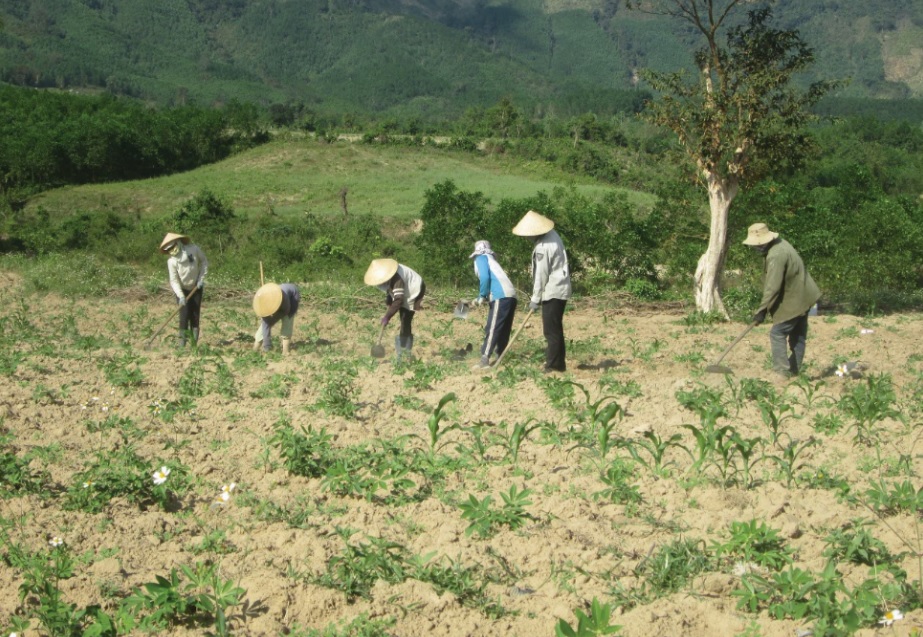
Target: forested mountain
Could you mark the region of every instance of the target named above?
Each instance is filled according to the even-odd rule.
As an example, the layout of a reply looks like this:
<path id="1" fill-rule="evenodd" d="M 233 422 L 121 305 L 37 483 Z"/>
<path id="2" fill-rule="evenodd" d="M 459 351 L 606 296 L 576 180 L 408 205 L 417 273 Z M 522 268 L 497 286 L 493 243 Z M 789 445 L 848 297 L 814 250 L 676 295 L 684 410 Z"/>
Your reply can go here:
<path id="1" fill-rule="evenodd" d="M 0 0 L 0 80 L 19 85 L 64 88 L 99 88 L 167 104 L 216 104 L 234 99 L 267 103 L 296 101 L 319 111 L 336 110 L 430 117 L 455 116 L 470 106 L 492 104 L 505 95 L 536 113 L 567 115 L 589 111 L 604 112 L 631 107 L 638 68 L 668 70 L 688 64 L 692 35 L 683 24 L 625 8 L 619 0 Z M 853 79 L 841 94 L 856 97 L 923 97 L 923 2 L 913 0 L 777 0 L 774 10 L 780 26 L 797 28 L 817 52 L 816 77 Z"/>

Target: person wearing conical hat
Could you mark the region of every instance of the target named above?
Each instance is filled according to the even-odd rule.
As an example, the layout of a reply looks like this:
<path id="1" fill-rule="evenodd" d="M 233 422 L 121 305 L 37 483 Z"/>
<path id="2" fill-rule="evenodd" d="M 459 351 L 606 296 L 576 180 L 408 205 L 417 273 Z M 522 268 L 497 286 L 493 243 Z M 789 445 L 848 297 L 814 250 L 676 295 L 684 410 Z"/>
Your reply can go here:
<path id="1" fill-rule="evenodd" d="M 479 280 L 479 295 L 474 304 L 489 303 L 487 322 L 485 328 L 485 338 L 481 348 L 481 357 L 478 368 L 486 368 L 490 366 L 490 356 L 495 352 L 500 356 L 508 345 L 517 305 L 516 290 L 509 278 L 498 262 L 489 242 L 485 240 L 475 242 L 474 251 L 469 257 L 474 260 L 474 271 Z"/>
<path id="2" fill-rule="evenodd" d="M 514 235 L 532 238 L 534 245 L 532 259 L 533 289 L 529 307 L 530 311 L 541 311 L 544 337 L 546 341 L 545 373 L 566 371 L 566 356 L 563 326 L 563 318 L 567 302 L 572 292 L 570 273 L 567 256 L 562 239 L 554 229 L 554 221 L 530 209 L 512 230 Z"/>
<path id="3" fill-rule="evenodd" d="M 806 269 L 800 256 L 790 243 L 779 237 L 778 233 L 770 231 L 766 223 L 754 223 L 748 229 L 748 234 L 743 243 L 764 256 L 764 281 L 761 302 L 752 319 L 754 326 L 765 322 L 767 314 L 771 314 L 773 323 L 770 333 L 770 340 L 774 371 L 780 378 L 787 379 L 801 371 L 806 348 L 809 311 L 820 298 L 821 292 Z"/>
<path id="4" fill-rule="evenodd" d="M 300 304 L 300 290 L 296 285 L 289 283 L 278 284 L 268 283 L 260 287 L 253 298 L 253 309 L 261 321 L 254 337 L 253 351 L 259 351 L 261 347 L 264 352 L 269 352 L 271 348 L 271 330 L 275 324 L 281 321 L 281 342 L 283 355 L 288 355 L 290 350 L 290 344 L 293 333 L 294 320 Z"/>
<path id="5" fill-rule="evenodd" d="M 400 315 L 400 333 L 395 338 L 395 362 L 400 362 L 405 357 L 411 359 L 414 340 L 412 332 L 412 324 L 415 313 L 421 309 L 426 287 L 422 278 L 417 272 L 393 259 L 383 258 L 372 261 L 364 277 L 364 282 L 368 285 L 376 287 L 386 294 L 387 309 L 380 321 L 382 328 L 386 327 L 395 313 Z"/>
<path id="6" fill-rule="evenodd" d="M 197 343 L 199 336 L 201 307 L 206 276 L 208 272 L 208 263 L 205 253 L 196 245 L 191 243 L 188 236 L 175 233 L 167 233 L 160 245 L 160 252 L 169 255 L 167 265 L 170 286 L 180 306 L 179 317 L 179 337 L 178 342 L 181 347 L 186 345 L 187 335 L 191 332 L 193 343 Z"/>

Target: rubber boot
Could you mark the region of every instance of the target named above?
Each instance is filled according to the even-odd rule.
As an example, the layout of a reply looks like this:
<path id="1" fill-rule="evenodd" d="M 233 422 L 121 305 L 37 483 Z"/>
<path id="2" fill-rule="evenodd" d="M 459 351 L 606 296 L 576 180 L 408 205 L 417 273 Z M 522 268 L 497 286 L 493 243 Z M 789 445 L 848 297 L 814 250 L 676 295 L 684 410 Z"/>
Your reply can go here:
<path id="1" fill-rule="evenodd" d="M 254 341 L 253 346 L 252 348 L 254 352 L 258 352 L 261 348 L 262 342 L 257 340 L 258 341 Z"/>
<path id="2" fill-rule="evenodd" d="M 285 356 L 289 354 L 290 348 L 290 337 L 281 337 L 282 354 Z"/>
<path id="3" fill-rule="evenodd" d="M 192 337 L 193 345 L 197 345 L 199 337 L 199 328 L 197 327 L 192 329 Z"/>
<path id="4" fill-rule="evenodd" d="M 412 335 L 403 339 L 403 354 L 408 363 L 414 360 L 414 358 L 412 351 L 414 339 Z"/>
<path id="5" fill-rule="evenodd" d="M 178 334 L 177 345 L 179 349 L 185 347 L 187 339 L 187 334 L 186 330 L 180 330 Z"/>

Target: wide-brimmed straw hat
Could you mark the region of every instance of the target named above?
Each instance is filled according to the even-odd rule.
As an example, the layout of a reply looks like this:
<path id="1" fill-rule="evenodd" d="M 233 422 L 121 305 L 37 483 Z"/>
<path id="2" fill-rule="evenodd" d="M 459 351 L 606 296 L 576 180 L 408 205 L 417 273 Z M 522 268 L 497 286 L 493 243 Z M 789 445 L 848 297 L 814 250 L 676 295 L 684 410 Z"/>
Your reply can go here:
<path id="1" fill-rule="evenodd" d="M 748 233 L 747 237 L 743 242 L 744 245 L 753 246 L 760 246 L 771 242 L 779 236 L 777 232 L 771 232 L 765 223 L 755 223 L 748 227 Z"/>
<path id="2" fill-rule="evenodd" d="M 168 252 L 171 245 L 178 240 L 185 244 L 191 243 L 188 236 L 174 233 L 167 233 L 160 245 L 160 252 Z"/>
<path id="3" fill-rule="evenodd" d="M 380 285 L 389 281 L 398 270 L 398 262 L 393 259 L 386 258 L 384 259 L 376 259 L 372 261 L 364 277 L 364 281 L 367 285 L 374 286 Z"/>
<path id="4" fill-rule="evenodd" d="M 257 316 L 264 318 L 272 315 L 281 307 L 282 303 L 283 293 L 280 286 L 275 283 L 267 283 L 260 287 L 254 296 L 253 301 L 253 308 Z"/>
<path id="5" fill-rule="evenodd" d="M 546 217 L 530 209 L 512 230 L 513 234 L 518 236 L 531 237 L 543 235 L 554 228 L 554 222 Z"/>

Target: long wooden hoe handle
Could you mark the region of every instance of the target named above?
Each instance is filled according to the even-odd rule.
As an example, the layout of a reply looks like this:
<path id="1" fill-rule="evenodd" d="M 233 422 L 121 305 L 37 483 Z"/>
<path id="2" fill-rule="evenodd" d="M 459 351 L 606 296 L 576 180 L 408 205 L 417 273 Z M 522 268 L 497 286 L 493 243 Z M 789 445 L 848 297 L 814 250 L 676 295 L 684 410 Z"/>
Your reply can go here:
<path id="1" fill-rule="evenodd" d="M 514 334 L 501 354 L 493 366 L 495 371 L 500 365 L 506 354 L 510 349 L 512 345 L 531 317 L 535 310 L 530 309 L 520 326 Z"/>
<path id="2" fill-rule="evenodd" d="M 170 315 L 167 319 L 156 331 L 150 338 L 146 343 L 146 347 L 149 347 L 152 342 L 159 334 L 173 319 L 179 312 L 182 306 L 178 306 Z M 195 287 L 193 289 L 185 298 L 187 302 L 195 293 L 199 289 Z"/>

